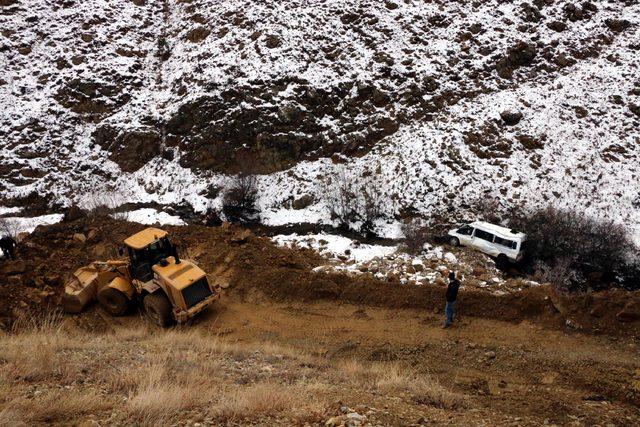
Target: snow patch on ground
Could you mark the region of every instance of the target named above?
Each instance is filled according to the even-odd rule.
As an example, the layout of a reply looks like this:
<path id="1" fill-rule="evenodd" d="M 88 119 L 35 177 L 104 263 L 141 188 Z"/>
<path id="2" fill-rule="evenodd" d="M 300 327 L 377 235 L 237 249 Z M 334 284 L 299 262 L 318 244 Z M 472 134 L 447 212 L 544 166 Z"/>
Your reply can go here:
<path id="1" fill-rule="evenodd" d="M 14 217 L 2 218 L 2 229 L 0 229 L 0 233 L 5 234 L 5 233 L 15 235 L 25 232 L 30 233 L 34 231 L 39 225 L 48 225 L 57 223 L 62 220 L 64 215 L 60 214 L 50 214 L 41 216 L 28 218 L 26 217 Z"/>
<path id="2" fill-rule="evenodd" d="M 349 260 L 358 263 L 369 261 L 377 257 L 383 257 L 392 254 L 397 250 L 397 246 L 389 246 L 362 244 L 346 237 L 322 233 L 321 234 L 301 235 L 294 234 L 290 235 L 277 235 L 272 238 L 278 245 L 290 247 L 305 248 L 315 249 L 321 254 L 333 259 Z"/>
<path id="3" fill-rule="evenodd" d="M 21 211 L 21 208 L 17 207 L 6 207 L 0 206 L 0 215 L 3 215 L 13 213 L 17 213 Z"/>
<path id="4" fill-rule="evenodd" d="M 136 210 L 123 213 L 119 213 L 111 215 L 115 218 L 120 219 L 124 219 L 128 221 L 148 225 L 153 225 L 157 224 L 162 225 L 171 225 L 182 226 L 187 224 L 183 220 L 176 216 L 171 215 L 165 212 L 158 211 L 152 208 L 143 208 Z"/>

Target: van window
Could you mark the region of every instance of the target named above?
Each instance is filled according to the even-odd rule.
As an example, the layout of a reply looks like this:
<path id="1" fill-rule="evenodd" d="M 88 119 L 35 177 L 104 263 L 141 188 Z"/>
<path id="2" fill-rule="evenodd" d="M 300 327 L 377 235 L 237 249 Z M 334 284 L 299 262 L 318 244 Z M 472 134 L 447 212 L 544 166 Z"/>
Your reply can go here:
<path id="1" fill-rule="evenodd" d="M 512 249 L 516 249 L 517 247 L 517 242 L 499 237 L 500 236 L 496 236 L 495 239 L 495 243 L 506 247 Z"/>
<path id="2" fill-rule="evenodd" d="M 466 235 L 471 236 L 473 232 L 473 227 L 472 227 L 468 225 L 465 225 L 463 226 L 457 230 L 458 233 L 462 235 Z"/>
<path id="3" fill-rule="evenodd" d="M 480 229 L 476 228 L 475 235 L 475 237 L 485 240 L 489 242 L 493 242 L 494 236 L 494 235 L 490 233 Z"/>

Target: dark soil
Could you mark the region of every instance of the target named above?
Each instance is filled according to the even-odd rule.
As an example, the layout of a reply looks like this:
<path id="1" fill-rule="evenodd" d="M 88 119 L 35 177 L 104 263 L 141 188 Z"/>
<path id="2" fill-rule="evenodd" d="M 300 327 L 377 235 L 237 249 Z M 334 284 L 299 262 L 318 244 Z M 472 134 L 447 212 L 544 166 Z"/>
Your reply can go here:
<path id="1" fill-rule="evenodd" d="M 306 249 L 293 250 L 276 246 L 269 238 L 259 236 L 240 226 L 227 224 L 214 228 L 200 226 L 166 227 L 183 256 L 194 260 L 209 273 L 212 280 L 222 285 L 226 292 L 242 299 L 248 296 L 255 297 L 256 292 L 271 300 L 312 302 L 317 299 L 396 309 L 405 308 L 424 309 L 435 313 L 442 309 L 445 289 L 439 286 L 410 286 L 363 276 L 353 277 L 340 274 L 315 273 L 311 269 L 325 262 L 316 252 Z M 105 217 L 90 217 L 38 228 L 20 243 L 18 250 L 19 261 L 1 261 L 0 266 L 0 322 L 4 328 L 9 327 L 15 318 L 25 312 L 41 312 L 51 310 L 59 304 L 65 282 L 77 268 L 92 261 L 117 257 L 117 250 L 124 238 L 142 229 L 144 225 L 120 221 Z M 640 293 L 620 290 L 567 296 L 556 295 L 549 287 L 541 286 L 513 294 L 499 296 L 468 290 L 460 292 L 458 307 L 461 315 L 516 322 L 528 321 L 552 328 L 565 328 L 568 318 L 570 327 L 586 331 L 636 335 L 640 329 L 640 321 L 634 320 L 633 311 L 640 303 Z M 616 316 L 626 307 L 632 313 L 622 321 Z M 87 239 L 84 243 L 73 234 L 81 234 Z"/>

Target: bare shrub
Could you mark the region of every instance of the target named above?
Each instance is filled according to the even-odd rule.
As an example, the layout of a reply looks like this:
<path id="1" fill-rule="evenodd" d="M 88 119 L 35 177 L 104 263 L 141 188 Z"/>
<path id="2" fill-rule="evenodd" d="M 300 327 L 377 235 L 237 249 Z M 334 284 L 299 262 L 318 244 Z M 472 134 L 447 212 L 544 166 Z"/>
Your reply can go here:
<path id="1" fill-rule="evenodd" d="M 20 231 L 18 222 L 12 220 L 8 218 L 0 218 L 0 236 L 8 236 L 13 238 L 17 240 L 18 235 Z"/>
<path id="2" fill-rule="evenodd" d="M 428 227 L 424 225 L 421 221 L 414 220 L 403 224 L 402 223 L 401 230 L 404 236 L 404 244 L 408 252 L 412 254 L 419 254 L 423 249 L 425 244 L 427 244 L 431 238 L 431 235 Z"/>
<path id="3" fill-rule="evenodd" d="M 534 280 L 535 280 L 541 283 L 552 283 L 556 289 L 562 292 L 568 292 L 571 287 L 571 284 L 579 280 L 580 276 L 578 272 L 572 267 L 572 262 L 570 258 L 565 257 L 556 260 L 554 264 L 550 265 L 542 261 L 536 261 L 534 265 Z"/>
<path id="4" fill-rule="evenodd" d="M 224 190 L 222 201 L 222 210 L 225 216 L 229 221 L 236 222 L 255 222 L 259 221 L 259 210 L 257 205 L 258 193 L 258 180 L 255 172 L 257 169 L 257 161 L 254 154 L 248 152 L 237 154 L 237 161 L 239 168 L 239 172 L 230 181 Z"/>
<path id="5" fill-rule="evenodd" d="M 338 223 L 338 227 L 344 230 L 351 230 L 359 232 L 367 236 L 375 236 L 376 221 L 384 216 L 384 208 L 383 190 L 381 185 L 371 172 L 365 172 L 358 177 L 343 167 L 330 176 L 322 191 L 326 204 L 329 209 L 332 219 Z"/>
<path id="6" fill-rule="evenodd" d="M 624 268 L 630 261 L 630 254 L 637 251 L 626 228 L 607 219 L 592 218 L 581 212 L 559 209 L 552 206 L 510 218 L 510 226 L 527 234 L 527 257 L 542 263 L 542 274 L 560 282 L 554 282 L 559 288 L 571 291 L 584 290 L 588 283 L 582 278 L 596 272 L 606 282 L 614 279 L 618 271 Z"/>
<path id="7" fill-rule="evenodd" d="M 86 213 L 90 217 L 98 217 L 113 214 L 116 208 L 120 206 L 123 202 L 116 195 L 103 192 L 96 192 L 88 194 L 80 203 L 80 206 Z"/>

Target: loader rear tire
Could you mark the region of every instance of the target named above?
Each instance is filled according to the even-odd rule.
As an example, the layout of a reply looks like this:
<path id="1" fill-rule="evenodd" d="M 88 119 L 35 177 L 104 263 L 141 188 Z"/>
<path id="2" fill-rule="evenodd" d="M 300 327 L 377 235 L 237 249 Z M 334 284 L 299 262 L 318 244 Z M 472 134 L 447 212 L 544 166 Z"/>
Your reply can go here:
<path id="1" fill-rule="evenodd" d="M 121 316 L 125 314 L 129 306 L 129 301 L 125 294 L 117 289 L 109 287 L 105 287 L 99 291 L 97 298 L 103 309 L 113 316 Z"/>
<path id="2" fill-rule="evenodd" d="M 163 328 L 169 326 L 173 320 L 171 304 L 168 299 L 163 293 L 158 292 L 156 293 L 146 295 L 143 300 L 143 305 L 146 312 L 149 317 L 154 323 Z"/>

